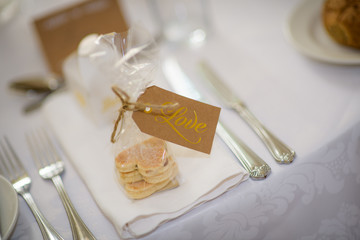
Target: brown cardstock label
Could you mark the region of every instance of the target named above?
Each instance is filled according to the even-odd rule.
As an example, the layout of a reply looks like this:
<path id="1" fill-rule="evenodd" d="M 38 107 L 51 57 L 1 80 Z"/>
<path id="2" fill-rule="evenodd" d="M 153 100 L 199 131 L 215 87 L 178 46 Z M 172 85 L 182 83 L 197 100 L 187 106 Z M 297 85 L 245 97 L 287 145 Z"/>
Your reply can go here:
<path id="1" fill-rule="evenodd" d="M 99 34 L 104 34 L 112 32 L 124 32 L 128 28 L 119 6 L 116 0 L 90 0 L 79 3 L 52 13 L 46 16 L 36 19 L 34 22 L 36 28 L 43 52 L 51 70 L 56 73 L 61 74 L 62 70 L 62 64 L 65 58 L 77 49 L 79 43 L 86 35 L 94 33 Z"/>
<path id="2" fill-rule="evenodd" d="M 221 109 L 217 107 L 193 100 L 155 86 L 151 86 L 141 95 L 137 101 L 146 104 L 167 105 L 173 103 L 178 103 L 178 106 L 164 110 L 149 111 L 147 112 L 137 111 L 133 113 L 133 118 L 141 131 L 150 135 L 205 153 L 210 154 L 217 125 Z"/>

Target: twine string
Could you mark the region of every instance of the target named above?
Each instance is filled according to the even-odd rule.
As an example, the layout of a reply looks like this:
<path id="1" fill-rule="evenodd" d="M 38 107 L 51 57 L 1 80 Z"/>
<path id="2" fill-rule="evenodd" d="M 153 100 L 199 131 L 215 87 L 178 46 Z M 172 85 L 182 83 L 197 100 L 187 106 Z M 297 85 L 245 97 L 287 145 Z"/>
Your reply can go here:
<path id="1" fill-rule="evenodd" d="M 111 142 L 114 143 L 118 140 L 121 130 L 122 132 L 123 126 L 123 122 L 122 120 L 125 112 L 128 111 L 141 111 L 145 112 L 150 110 L 166 110 L 178 106 L 178 103 L 174 103 L 166 105 L 148 104 L 143 103 L 139 102 L 131 102 L 128 94 L 117 86 L 113 86 L 112 91 L 118 96 L 120 100 L 122 105 L 119 109 L 119 113 L 117 118 L 114 124 L 114 127 L 111 136 Z M 119 128 L 119 124 L 121 124 L 120 126 Z"/>

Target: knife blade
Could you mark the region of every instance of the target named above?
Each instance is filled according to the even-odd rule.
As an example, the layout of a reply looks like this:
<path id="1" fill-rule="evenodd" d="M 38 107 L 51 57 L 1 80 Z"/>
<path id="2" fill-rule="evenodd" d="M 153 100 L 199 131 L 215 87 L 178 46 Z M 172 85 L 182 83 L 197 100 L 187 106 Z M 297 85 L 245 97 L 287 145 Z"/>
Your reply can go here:
<path id="1" fill-rule="evenodd" d="M 203 60 L 198 63 L 199 69 L 204 77 L 211 85 L 213 90 L 227 107 L 232 109 L 236 111 L 246 122 L 259 137 L 263 142 L 273 157 L 278 163 L 287 164 L 291 163 L 295 156 L 295 151 L 281 141 L 260 122 L 250 111 L 247 107 L 245 103 L 236 96 L 231 89 L 227 87 L 224 83 L 212 69 L 209 64 L 208 64 Z"/>
<path id="2" fill-rule="evenodd" d="M 229 148 L 249 174 L 252 179 L 265 179 L 271 171 L 271 167 L 254 152 L 243 142 L 237 137 L 219 120 L 216 131 L 217 134 L 224 142 Z M 165 59 L 162 65 L 162 70 L 165 77 L 167 81 L 175 92 L 184 96 L 200 101 L 205 101 L 199 91 L 195 87 L 191 80 L 185 73 L 181 68 L 177 60 L 172 57 L 168 57 L 170 58 Z"/>

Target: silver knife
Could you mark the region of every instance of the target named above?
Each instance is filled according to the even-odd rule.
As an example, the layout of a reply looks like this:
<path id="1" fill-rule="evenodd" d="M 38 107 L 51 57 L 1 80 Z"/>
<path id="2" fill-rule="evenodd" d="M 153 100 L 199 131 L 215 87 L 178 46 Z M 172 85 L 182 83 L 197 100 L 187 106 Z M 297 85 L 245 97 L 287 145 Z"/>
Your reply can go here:
<path id="1" fill-rule="evenodd" d="M 214 90 L 222 101 L 226 105 L 230 108 L 234 109 L 247 123 L 257 134 L 265 144 L 267 148 L 270 152 L 275 160 L 279 163 L 288 164 L 292 162 L 295 156 L 295 152 L 271 133 L 249 110 L 245 104 L 223 83 L 217 75 L 205 61 L 200 61 L 198 65 L 206 80 L 208 80 L 212 85 Z"/>
<path id="2" fill-rule="evenodd" d="M 267 177 L 271 170 L 270 166 L 265 162 L 255 153 L 239 139 L 228 130 L 220 120 L 219 120 L 216 131 L 217 134 L 224 142 L 230 149 L 240 162 L 242 165 L 248 172 L 251 178 L 256 179 L 264 179 Z M 168 58 L 163 61 L 162 68 L 165 77 L 172 88 L 175 92 L 184 96 L 200 101 L 204 101 L 200 93 L 196 89 L 193 85 L 191 81 L 188 77 L 182 70 L 175 58 Z"/>

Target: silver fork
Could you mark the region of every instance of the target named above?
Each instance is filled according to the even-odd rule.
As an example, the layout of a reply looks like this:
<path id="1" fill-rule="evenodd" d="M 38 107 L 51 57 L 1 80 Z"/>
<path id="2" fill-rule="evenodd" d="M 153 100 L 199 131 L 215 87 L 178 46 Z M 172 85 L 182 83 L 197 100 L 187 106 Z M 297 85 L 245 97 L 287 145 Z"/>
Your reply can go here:
<path id="1" fill-rule="evenodd" d="M 39 131 L 30 135 L 26 135 L 27 140 L 34 159 L 35 163 L 39 170 L 39 175 L 44 179 L 51 179 L 57 190 L 61 199 L 67 214 L 70 224 L 72 232 L 73 239 L 95 239 L 95 238 L 76 211 L 71 201 L 66 192 L 60 175 L 64 170 L 64 163 L 62 160 L 51 139 L 45 130 Z"/>
<path id="2" fill-rule="evenodd" d="M 7 138 L 4 136 L 4 141 L 0 141 L 1 148 L 0 155 L 0 162 L 2 166 L 0 169 L 0 174 L 4 175 L 12 184 L 17 193 L 22 196 L 30 208 L 40 228 L 42 235 L 44 239 L 54 240 L 58 239 L 63 240 L 63 238 L 56 231 L 43 215 L 35 203 L 29 191 L 31 183 L 31 180 L 24 168 L 18 157 Z"/>

